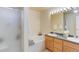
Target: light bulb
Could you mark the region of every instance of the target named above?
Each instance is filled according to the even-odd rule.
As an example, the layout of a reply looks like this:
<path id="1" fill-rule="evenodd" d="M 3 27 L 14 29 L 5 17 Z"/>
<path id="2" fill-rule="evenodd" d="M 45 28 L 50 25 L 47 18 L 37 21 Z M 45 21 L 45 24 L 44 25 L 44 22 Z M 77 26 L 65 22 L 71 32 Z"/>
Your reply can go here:
<path id="1" fill-rule="evenodd" d="M 53 10 L 52 13 L 53 14 L 54 14 Z"/>
<path id="2" fill-rule="evenodd" d="M 63 10 L 66 10 L 66 8 L 63 8 Z"/>
<path id="3" fill-rule="evenodd" d="M 60 12 L 58 11 L 60 10 L 56 10 L 56 13 Z"/>
<path id="4" fill-rule="evenodd" d="M 63 10 L 64 9 L 60 9 L 61 13 Z"/>
<path id="5" fill-rule="evenodd" d="M 54 11 L 54 15 L 56 12 L 57 11 Z"/>
<path id="6" fill-rule="evenodd" d="M 74 13 L 77 13 L 78 11 L 79 10 L 74 10 Z"/>

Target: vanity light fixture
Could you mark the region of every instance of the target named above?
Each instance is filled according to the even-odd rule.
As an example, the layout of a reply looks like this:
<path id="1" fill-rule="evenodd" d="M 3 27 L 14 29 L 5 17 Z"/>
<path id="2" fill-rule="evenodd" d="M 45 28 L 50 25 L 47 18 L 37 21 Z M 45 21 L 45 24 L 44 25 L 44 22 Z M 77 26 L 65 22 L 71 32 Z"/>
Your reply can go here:
<path id="1" fill-rule="evenodd" d="M 72 7 L 62 7 L 64 8 L 54 9 L 56 10 L 51 10 L 51 14 L 54 14 L 62 12 L 66 12 L 72 10 Z"/>
<path id="2" fill-rule="evenodd" d="M 78 12 L 79 9 L 76 7 L 71 7 L 72 12 L 74 13 L 78 13 L 79 11 Z"/>

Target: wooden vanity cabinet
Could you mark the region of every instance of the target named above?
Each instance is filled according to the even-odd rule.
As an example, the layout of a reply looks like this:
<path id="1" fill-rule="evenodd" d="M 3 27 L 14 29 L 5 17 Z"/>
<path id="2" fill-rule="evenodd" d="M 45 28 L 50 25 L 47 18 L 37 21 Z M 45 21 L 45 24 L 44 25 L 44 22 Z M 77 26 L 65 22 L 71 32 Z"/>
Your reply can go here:
<path id="1" fill-rule="evenodd" d="M 51 51 L 56 52 L 79 52 L 79 44 L 68 41 L 57 38 L 49 36 L 46 35 L 45 38 L 45 47 Z"/>
<path id="2" fill-rule="evenodd" d="M 51 51 L 53 51 L 53 38 L 48 36 L 45 36 L 45 47 Z"/>

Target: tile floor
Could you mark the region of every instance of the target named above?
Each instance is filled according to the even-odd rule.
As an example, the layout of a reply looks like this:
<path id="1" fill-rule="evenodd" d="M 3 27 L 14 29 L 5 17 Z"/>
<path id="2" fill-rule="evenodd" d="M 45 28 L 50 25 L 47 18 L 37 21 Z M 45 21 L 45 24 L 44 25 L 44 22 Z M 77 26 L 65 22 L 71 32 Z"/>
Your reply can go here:
<path id="1" fill-rule="evenodd" d="M 47 49 L 46 49 L 41 52 L 51 52 Z"/>

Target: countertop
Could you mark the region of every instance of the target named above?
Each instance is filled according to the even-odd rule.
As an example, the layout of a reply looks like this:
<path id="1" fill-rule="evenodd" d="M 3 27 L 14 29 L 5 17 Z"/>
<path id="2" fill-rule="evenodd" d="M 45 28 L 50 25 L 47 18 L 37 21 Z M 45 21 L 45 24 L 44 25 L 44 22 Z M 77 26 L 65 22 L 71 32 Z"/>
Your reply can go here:
<path id="1" fill-rule="evenodd" d="M 59 37 L 58 35 L 54 34 L 46 34 L 46 36 L 55 37 L 53 38 L 58 38 L 58 39 L 67 41 L 77 44 L 79 44 L 79 38 L 68 37 L 66 38 L 62 36 L 61 38 L 61 36 Z"/>

